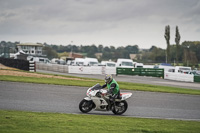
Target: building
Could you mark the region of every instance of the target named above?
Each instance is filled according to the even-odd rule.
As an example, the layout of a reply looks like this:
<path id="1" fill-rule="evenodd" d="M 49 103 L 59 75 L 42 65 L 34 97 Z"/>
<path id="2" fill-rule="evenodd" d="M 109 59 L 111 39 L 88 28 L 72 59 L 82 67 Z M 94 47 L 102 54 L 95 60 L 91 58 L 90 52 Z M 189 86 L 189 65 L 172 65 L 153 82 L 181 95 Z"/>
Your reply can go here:
<path id="1" fill-rule="evenodd" d="M 135 60 L 140 60 L 142 58 L 142 54 L 129 54 L 130 59 Z"/>
<path id="2" fill-rule="evenodd" d="M 101 59 L 103 55 L 102 53 L 96 53 L 95 55 L 97 59 Z"/>
<path id="3" fill-rule="evenodd" d="M 69 57 L 70 58 L 75 58 L 73 59 L 78 58 L 83 58 L 84 57 L 83 54 L 70 52 Z"/>
<path id="4" fill-rule="evenodd" d="M 42 56 L 42 52 L 43 44 L 31 43 L 19 43 L 21 44 L 17 44 L 17 47 L 18 51 L 22 51 L 29 55 L 38 56 Z"/>

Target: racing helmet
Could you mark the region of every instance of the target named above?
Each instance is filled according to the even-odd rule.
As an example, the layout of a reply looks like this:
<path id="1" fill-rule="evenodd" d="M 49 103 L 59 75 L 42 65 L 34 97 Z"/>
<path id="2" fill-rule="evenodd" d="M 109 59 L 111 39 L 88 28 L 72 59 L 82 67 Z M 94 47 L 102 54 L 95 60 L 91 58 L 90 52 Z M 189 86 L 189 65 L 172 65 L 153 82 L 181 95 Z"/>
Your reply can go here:
<path id="1" fill-rule="evenodd" d="M 106 74 L 105 77 L 105 81 L 108 85 L 113 79 L 112 75 L 110 75 Z"/>

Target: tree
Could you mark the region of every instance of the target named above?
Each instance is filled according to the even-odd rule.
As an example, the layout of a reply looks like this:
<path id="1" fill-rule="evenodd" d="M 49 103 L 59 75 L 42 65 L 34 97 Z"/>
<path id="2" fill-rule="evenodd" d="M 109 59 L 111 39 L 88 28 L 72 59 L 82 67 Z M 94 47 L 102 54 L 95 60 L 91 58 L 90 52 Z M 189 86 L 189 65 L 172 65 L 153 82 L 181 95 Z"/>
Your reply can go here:
<path id="1" fill-rule="evenodd" d="M 175 67 L 176 64 L 176 52 L 177 54 L 176 50 L 177 46 L 176 48 L 176 44 L 171 44 L 170 47 L 170 55 L 171 55 L 169 59 L 171 62 L 172 64 L 172 61 Z"/>
<path id="2" fill-rule="evenodd" d="M 167 44 L 166 57 L 166 63 L 169 63 L 170 55 L 170 27 L 168 24 L 165 28 L 165 35 L 164 36 L 166 40 Z"/>
<path id="3" fill-rule="evenodd" d="M 183 55 L 184 55 L 183 60 L 184 65 L 189 66 L 194 66 L 198 67 L 198 62 L 200 62 L 200 57 L 199 59 L 200 51 L 199 53 L 200 49 L 200 42 L 196 41 L 196 42 L 189 41 L 185 41 L 182 43 Z"/>
<path id="4" fill-rule="evenodd" d="M 125 50 L 127 50 L 129 54 L 137 54 L 139 51 L 138 45 L 133 45 L 135 46 L 129 45 L 125 47 Z"/>
<path id="5" fill-rule="evenodd" d="M 180 50 L 179 46 L 181 35 L 180 37 L 178 26 L 176 26 L 176 32 L 175 36 L 176 48 L 176 63 L 178 66 L 179 54 L 179 50 Z"/>
<path id="6" fill-rule="evenodd" d="M 101 53 L 103 52 L 103 45 L 101 43 L 98 47 L 98 52 Z"/>
<path id="7" fill-rule="evenodd" d="M 165 59 L 165 50 L 164 50 L 160 48 L 155 47 L 157 46 L 152 46 L 149 50 L 149 55 L 147 54 L 149 57 L 148 56 L 149 61 L 151 61 L 155 63 L 163 62 Z"/>
<path id="8" fill-rule="evenodd" d="M 89 50 L 85 52 L 87 52 L 87 56 L 90 57 L 94 58 L 95 57 L 95 53 L 99 52 L 98 51 L 98 49 L 93 43 L 93 45 L 88 47 Z"/>
<path id="9" fill-rule="evenodd" d="M 57 58 L 58 56 L 57 52 L 50 47 L 49 46 L 45 46 L 44 48 L 43 46 L 43 49 L 47 57 L 47 58 L 52 59 L 53 58 Z"/>
<path id="10" fill-rule="evenodd" d="M 103 53 L 102 57 L 104 60 L 108 60 L 112 58 L 111 56 L 110 49 L 107 45 L 103 50 L 103 52 L 101 53 Z"/>

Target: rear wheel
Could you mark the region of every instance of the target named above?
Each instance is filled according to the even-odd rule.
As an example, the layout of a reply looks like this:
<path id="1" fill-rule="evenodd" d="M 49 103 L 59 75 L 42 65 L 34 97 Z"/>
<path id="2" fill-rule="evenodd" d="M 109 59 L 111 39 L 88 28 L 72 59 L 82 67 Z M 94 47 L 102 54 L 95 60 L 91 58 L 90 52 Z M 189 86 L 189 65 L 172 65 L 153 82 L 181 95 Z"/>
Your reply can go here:
<path id="1" fill-rule="evenodd" d="M 119 101 L 121 102 L 116 102 L 115 105 L 114 109 L 112 111 L 114 114 L 119 115 L 123 114 L 127 109 L 128 107 L 128 103 L 125 101 Z"/>
<path id="2" fill-rule="evenodd" d="M 92 110 L 93 106 L 93 102 L 92 101 L 88 101 L 84 99 L 80 102 L 79 107 L 80 111 L 84 113 L 87 113 Z"/>

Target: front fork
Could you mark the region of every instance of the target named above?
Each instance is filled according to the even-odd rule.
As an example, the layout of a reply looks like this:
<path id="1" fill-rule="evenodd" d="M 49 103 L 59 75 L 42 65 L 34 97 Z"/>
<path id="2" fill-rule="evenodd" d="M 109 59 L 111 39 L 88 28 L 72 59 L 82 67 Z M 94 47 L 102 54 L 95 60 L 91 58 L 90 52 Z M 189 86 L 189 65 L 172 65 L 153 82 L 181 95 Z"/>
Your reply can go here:
<path id="1" fill-rule="evenodd" d="M 89 107 L 92 103 L 92 108 L 95 108 L 96 106 L 90 97 L 85 97 L 84 99 L 89 102 L 87 103 Z"/>

